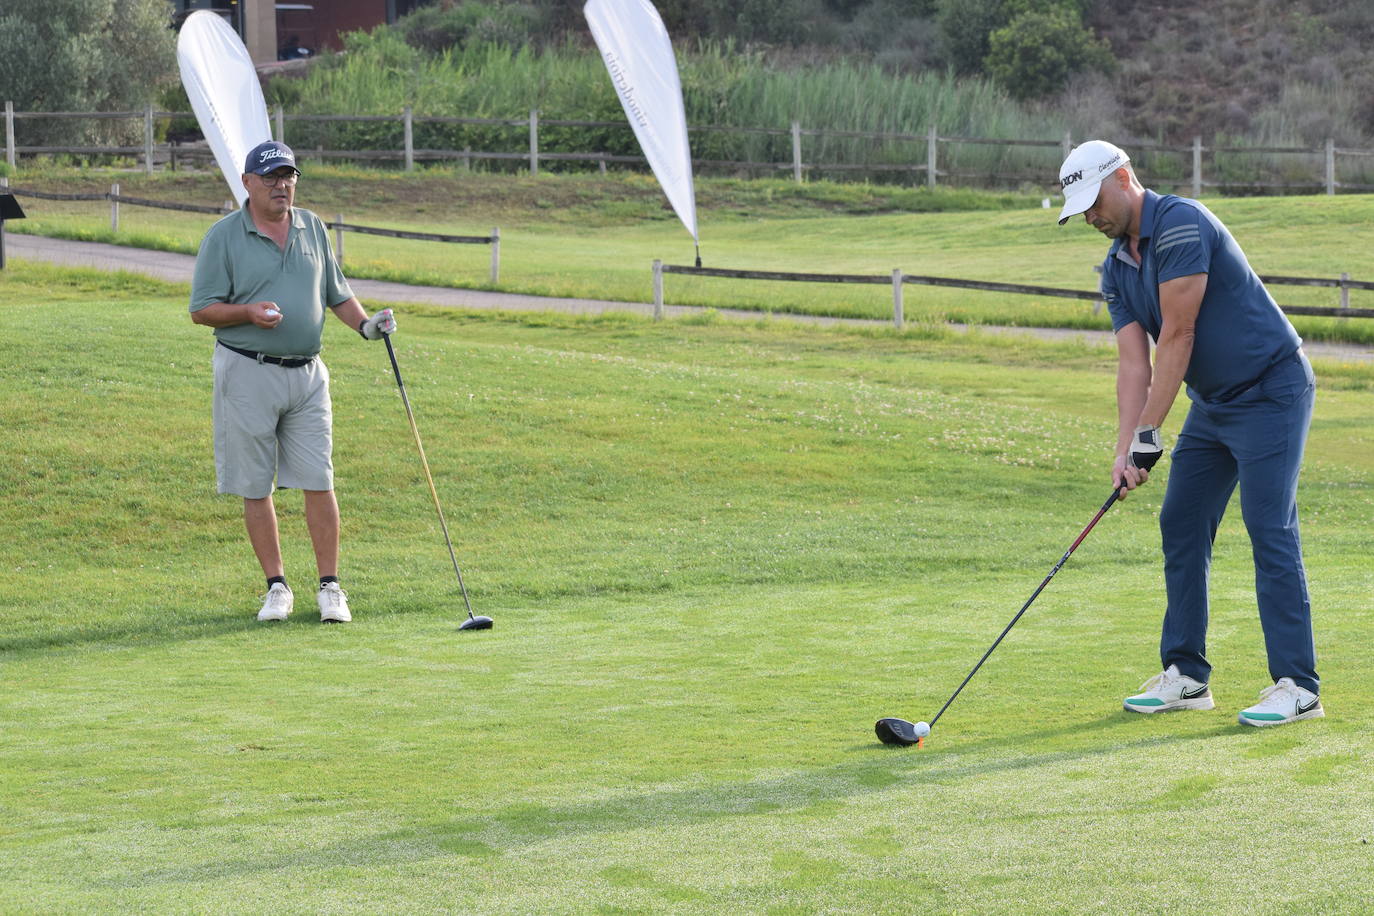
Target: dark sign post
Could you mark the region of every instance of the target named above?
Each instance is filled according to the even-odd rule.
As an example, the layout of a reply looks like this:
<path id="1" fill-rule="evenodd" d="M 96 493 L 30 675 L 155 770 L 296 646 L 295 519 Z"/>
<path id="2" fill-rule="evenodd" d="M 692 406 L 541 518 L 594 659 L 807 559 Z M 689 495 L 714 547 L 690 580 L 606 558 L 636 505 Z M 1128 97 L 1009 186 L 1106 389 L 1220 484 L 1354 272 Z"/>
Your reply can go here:
<path id="1" fill-rule="evenodd" d="M 0 271 L 5 267 L 4 240 L 4 224 L 6 220 L 26 218 L 24 213 L 13 194 L 0 194 Z"/>

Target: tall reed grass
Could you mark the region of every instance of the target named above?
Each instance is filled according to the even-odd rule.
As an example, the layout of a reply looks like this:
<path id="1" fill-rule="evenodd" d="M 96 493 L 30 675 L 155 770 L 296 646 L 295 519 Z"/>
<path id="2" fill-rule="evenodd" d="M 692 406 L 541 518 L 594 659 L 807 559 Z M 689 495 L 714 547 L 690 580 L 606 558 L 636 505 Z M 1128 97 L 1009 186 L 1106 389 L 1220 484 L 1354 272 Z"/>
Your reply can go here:
<path id="1" fill-rule="evenodd" d="M 772 175 L 791 169 L 792 147 L 788 129 L 794 120 L 808 133 L 802 137 L 802 155 L 809 177 L 923 183 L 927 155 L 925 133 L 933 126 L 941 136 L 1042 141 L 1042 146 L 941 143 L 937 163 L 942 182 L 985 187 L 1048 186 L 1060 162 L 1062 142 L 1076 121 L 1070 103 L 1061 108 L 1022 105 L 988 81 L 933 71 L 898 75 L 866 61 L 838 60 L 802 66 L 726 42 L 700 42 L 677 50 L 694 158 L 741 165 L 699 168 L 705 174 Z M 393 29 L 348 35 L 345 53 L 322 58 L 305 79 L 273 81 L 268 96 L 290 114 L 398 115 L 408 105 L 415 113 L 415 149 L 524 154 L 528 148 L 527 116 L 532 109 L 540 112 L 539 146 L 542 152 L 637 156 L 640 152 L 596 51 L 570 41 L 541 50 L 479 43 L 432 54 L 408 46 Z M 1209 154 L 1203 169 L 1208 182 L 1283 183 L 1315 190 L 1324 178 L 1320 157 L 1263 153 Z M 404 146 L 400 119 L 388 123 L 299 121 L 290 125 L 288 141 L 303 149 L 398 150 Z M 1161 187 L 1189 190 L 1193 166 L 1190 153 L 1140 151 L 1135 157 L 1146 178 Z M 1208 145 L 1241 146 L 1303 145 L 1284 124 L 1269 124 L 1262 138 L 1213 137 Z M 1342 177 L 1351 185 L 1374 183 L 1369 159 L 1347 158 L 1341 162 Z M 519 121 L 513 125 L 429 123 L 426 116 Z M 610 126 L 565 126 L 549 121 L 606 121 Z M 524 168 L 524 163 L 479 164 L 480 169 Z M 845 136 L 846 131 L 905 136 L 909 138 Z M 591 169 L 594 164 L 557 163 L 559 170 Z M 1155 138 L 1112 137 L 1125 145 Z M 869 169 L 825 169 L 826 165 L 865 166 Z"/>
<path id="2" fill-rule="evenodd" d="M 802 157 L 809 167 L 826 164 L 917 165 L 926 162 L 925 133 L 933 125 L 943 135 L 1058 141 L 1066 132 L 1062 119 L 1026 110 L 988 82 L 933 72 L 897 76 L 873 64 L 840 61 L 799 70 L 773 63 L 765 53 L 740 49 L 729 43 L 702 43 L 679 51 L 679 66 L 695 158 L 790 166 L 792 141 L 786 133 L 794 119 L 806 130 L 914 135 L 915 140 L 806 134 Z M 292 114 L 370 114 L 394 116 L 409 104 L 417 117 L 523 119 L 536 108 L 542 120 L 611 121 L 608 127 L 540 126 L 541 151 L 640 154 L 596 51 L 569 43 L 542 51 L 491 45 L 468 46 L 429 56 L 404 44 L 393 32 L 350 35 L 346 52 L 324 60 L 302 81 L 275 80 L 268 95 Z M 528 146 L 524 126 L 436 124 L 416 121 L 415 148 L 522 153 Z M 403 143 L 400 124 L 302 122 L 292 126 L 292 142 L 308 149 L 397 149 Z M 942 156 L 939 168 L 993 174 L 1009 170 L 1048 173 L 1057 165 L 1058 151 L 971 145 Z M 917 173 L 906 173 L 905 181 L 922 180 Z"/>

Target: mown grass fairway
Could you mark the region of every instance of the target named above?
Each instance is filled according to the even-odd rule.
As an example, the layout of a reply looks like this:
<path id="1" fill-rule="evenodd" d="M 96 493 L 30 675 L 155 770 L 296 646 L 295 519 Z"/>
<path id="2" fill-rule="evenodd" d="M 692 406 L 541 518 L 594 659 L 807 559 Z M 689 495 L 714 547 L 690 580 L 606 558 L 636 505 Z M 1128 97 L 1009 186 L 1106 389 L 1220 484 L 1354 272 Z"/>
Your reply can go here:
<path id="1" fill-rule="evenodd" d="M 5 434 L 0 522 L 7 536 L 0 596 L 0 910 L 7 912 L 543 912 L 1158 913 L 1181 905 L 1212 912 L 1355 913 L 1366 910 L 1374 850 L 1369 523 L 1374 493 L 1370 369 L 1325 366 L 1301 497 L 1328 718 L 1266 731 L 1241 729 L 1234 716 L 1266 682 L 1246 538 L 1236 508 L 1222 527 L 1214 565 L 1212 641 L 1217 711 L 1145 718 L 1120 711 L 1120 699 L 1154 672 L 1162 596 L 1154 484 L 1110 512 L 918 751 L 881 748 L 870 729 L 881 714 L 929 719 L 1104 499 L 1114 419 L 1111 351 L 918 331 L 902 336 L 749 325 L 400 311 L 396 349 L 473 598 L 495 630 L 458 634 L 462 606 L 383 348 L 331 325 L 325 343 L 333 378 L 345 577 L 357 622 L 322 628 L 310 608 L 311 561 L 296 493 L 278 495 L 297 613 L 281 627 L 253 623 L 262 584 L 233 500 L 212 495 L 209 333 L 186 320 L 183 290 L 124 277 L 109 279 L 15 263 L 1 277 L 0 396 Z"/>

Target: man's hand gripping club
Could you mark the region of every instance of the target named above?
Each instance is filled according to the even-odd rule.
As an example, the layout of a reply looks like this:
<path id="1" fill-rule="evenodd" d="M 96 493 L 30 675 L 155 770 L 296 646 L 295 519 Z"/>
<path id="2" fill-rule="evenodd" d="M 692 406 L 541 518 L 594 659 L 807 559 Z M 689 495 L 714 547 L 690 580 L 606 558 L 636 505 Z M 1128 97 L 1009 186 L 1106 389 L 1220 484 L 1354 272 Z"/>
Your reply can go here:
<path id="1" fill-rule="evenodd" d="M 1160 429 L 1156 426 L 1138 426 L 1134 431 L 1128 452 L 1117 457 L 1113 471 L 1114 485 L 1125 492 L 1134 489 L 1148 480 L 1150 469 L 1159 461 L 1163 453 Z M 1122 492 L 1121 496 L 1125 499 L 1126 493 Z"/>
<path id="2" fill-rule="evenodd" d="M 389 334 L 394 333 L 396 329 L 396 323 L 392 308 L 384 308 L 377 312 L 361 324 L 358 328 L 359 333 L 366 339 L 373 340 L 378 340 Z"/>

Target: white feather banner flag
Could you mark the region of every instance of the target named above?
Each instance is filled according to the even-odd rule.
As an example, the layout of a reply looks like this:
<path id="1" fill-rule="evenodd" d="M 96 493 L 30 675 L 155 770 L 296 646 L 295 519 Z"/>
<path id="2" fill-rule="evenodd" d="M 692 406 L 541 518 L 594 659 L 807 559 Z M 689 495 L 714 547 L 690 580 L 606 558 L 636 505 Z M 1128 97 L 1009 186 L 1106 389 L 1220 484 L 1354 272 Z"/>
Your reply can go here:
<path id="1" fill-rule="evenodd" d="M 699 242 L 690 151 L 680 79 L 670 39 L 656 8 L 646 0 L 588 0 L 583 10 L 613 84 L 642 149 L 671 204 L 693 239 Z"/>
<path id="2" fill-rule="evenodd" d="M 242 207 L 247 194 L 241 180 L 245 158 L 253 147 L 272 138 L 265 102 L 253 63 L 240 38 L 219 14 L 206 10 L 193 12 L 185 21 L 178 36 L 177 53 L 182 82 L 203 134 L 235 199 Z"/>

